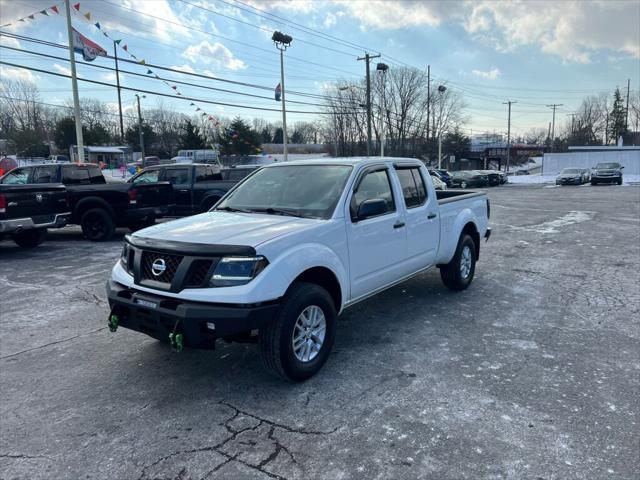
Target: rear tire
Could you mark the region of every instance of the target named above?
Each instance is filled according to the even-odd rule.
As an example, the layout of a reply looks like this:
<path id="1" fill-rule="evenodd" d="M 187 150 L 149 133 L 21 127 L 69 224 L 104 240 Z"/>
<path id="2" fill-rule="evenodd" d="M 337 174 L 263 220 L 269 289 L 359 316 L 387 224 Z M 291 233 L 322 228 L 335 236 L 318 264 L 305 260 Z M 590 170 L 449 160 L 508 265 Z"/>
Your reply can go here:
<path id="1" fill-rule="evenodd" d="M 591 180 L 590 184 L 593 186 L 597 185 L 597 182 L 595 181 Z"/>
<path id="2" fill-rule="evenodd" d="M 99 242 L 109 240 L 113 235 L 115 231 L 115 224 L 108 212 L 100 208 L 95 208 L 87 211 L 82 215 L 80 224 L 84 235 L 89 241 Z"/>
<path id="3" fill-rule="evenodd" d="M 453 258 L 447 265 L 440 267 L 441 278 L 445 286 L 451 290 L 460 291 L 466 289 L 470 284 L 474 277 L 477 254 L 476 246 L 472 238 L 466 234 L 461 235 Z"/>
<path id="4" fill-rule="evenodd" d="M 623 181 L 622 182 L 622 178 L 621 178 L 617 181 L 617 185 L 622 185 Z"/>
<path id="5" fill-rule="evenodd" d="M 47 232 L 46 229 L 33 229 L 31 230 L 27 230 L 13 235 L 12 238 L 16 244 L 23 248 L 33 248 L 41 244 L 45 241 Z"/>
<path id="6" fill-rule="evenodd" d="M 260 354 L 264 368 L 270 373 L 290 381 L 298 382 L 306 380 L 317 373 L 325 363 L 330 353 L 335 336 L 337 319 L 336 308 L 329 293 L 318 285 L 300 282 L 292 285 L 287 292 L 275 319 L 268 325 L 260 330 L 259 342 Z"/>

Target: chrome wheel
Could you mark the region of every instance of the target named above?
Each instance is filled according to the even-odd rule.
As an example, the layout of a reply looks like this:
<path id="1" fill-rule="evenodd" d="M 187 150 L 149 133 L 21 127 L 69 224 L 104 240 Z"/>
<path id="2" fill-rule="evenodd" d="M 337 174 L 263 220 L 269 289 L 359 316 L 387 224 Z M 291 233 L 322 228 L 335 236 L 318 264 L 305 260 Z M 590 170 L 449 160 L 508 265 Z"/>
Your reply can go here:
<path id="1" fill-rule="evenodd" d="M 319 353 L 324 343 L 326 331 L 326 321 L 324 313 L 320 307 L 313 305 L 304 309 L 298 317 L 294 326 L 292 338 L 292 344 L 295 357 L 300 361 L 305 363 L 313 360 Z"/>
<path id="2" fill-rule="evenodd" d="M 469 246 L 465 245 L 461 253 L 460 264 L 460 274 L 463 279 L 467 279 L 471 271 L 472 261 L 472 254 L 471 250 Z"/>

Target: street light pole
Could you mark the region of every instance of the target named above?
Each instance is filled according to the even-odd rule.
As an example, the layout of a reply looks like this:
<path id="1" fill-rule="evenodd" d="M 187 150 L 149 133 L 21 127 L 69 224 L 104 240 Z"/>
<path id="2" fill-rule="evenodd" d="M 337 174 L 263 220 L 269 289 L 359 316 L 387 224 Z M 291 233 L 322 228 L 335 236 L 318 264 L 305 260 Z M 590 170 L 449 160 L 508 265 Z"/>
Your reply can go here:
<path id="1" fill-rule="evenodd" d="M 441 85 L 437 88 L 440 95 L 440 113 L 438 133 L 438 169 L 442 169 L 442 156 L 441 152 L 442 148 L 442 144 L 441 140 L 442 134 L 442 101 L 443 95 L 446 90 L 446 86 Z"/>
<path id="2" fill-rule="evenodd" d="M 66 19 L 68 34 L 69 53 L 71 69 L 72 87 L 73 98 L 76 135 L 76 140 L 79 162 L 84 163 L 84 145 L 80 109 L 78 88 L 76 68 L 73 38 L 73 32 L 71 20 L 70 0 L 65 0 Z"/>
<path id="3" fill-rule="evenodd" d="M 507 143 L 507 154 L 506 171 L 507 175 L 509 173 L 510 161 L 510 150 L 511 146 L 510 141 L 510 137 L 511 115 L 511 105 L 514 103 L 518 103 L 514 101 L 506 101 L 508 102 L 503 102 L 503 104 L 508 104 L 508 120 Z"/>
<path id="4" fill-rule="evenodd" d="M 288 143 L 287 132 L 286 115 L 285 92 L 284 69 L 284 52 L 291 43 L 293 38 L 278 31 L 275 31 L 272 36 L 272 39 L 276 47 L 280 52 L 281 80 L 280 84 L 281 88 L 282 115 L 283 121 L 283 147 L 284 161 L 288 161 Z"/>
<path id="5" fill-rule="evenodd" d="M 380 118 L 381 122 L 380 149 L 380 156 L 384 157 L 385 131 L 385 119 L 384 117 L 386 108 L 385 101 L 385 85 L 386 73 L 389 67 L 383 63 L 378 63 L 376 69 L 382 77 L 381 85 L 382 87 L 380 112 L 381 112 Z"/>
<path id="6" fill-rule="evenodd" d="M 116 41 L 113 42 L 114 52 L 115 67 L 117 90 L 119 113 L 120 140 L 124 144 L 124 135 L 123 118 L 121 96 L 121 92 L 119 72 L 118 58 L 117 49 L 117 45 Z"/>
<path id="7" fill-rule="evenodd" d="M 140 102 L 140 96 L 137 94 L 135 94 L 137 101 L 138 120 L 139 134 L 139 139 L 141 150 L 142 167 L 145 168 L 145 156 L 144 135 L 142 125 L 142 120 Z M 145 98 L 144 94 L 142 97 Z"/>

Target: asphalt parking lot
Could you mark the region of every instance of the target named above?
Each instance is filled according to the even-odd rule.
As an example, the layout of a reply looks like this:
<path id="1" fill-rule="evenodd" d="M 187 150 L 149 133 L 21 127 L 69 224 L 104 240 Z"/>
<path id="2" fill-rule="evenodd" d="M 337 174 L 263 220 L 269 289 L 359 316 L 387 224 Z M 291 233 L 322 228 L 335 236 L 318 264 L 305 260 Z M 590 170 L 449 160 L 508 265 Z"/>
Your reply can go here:
<path id="1" fill-rule="evenodd" d="M 176 355 L 166 345 L 125 329 L 109 333 L 104 288 L 109 271 L 119 255 L 121 236 L 103 245 L 86 242 L 74 226 L 51 234 L 46 244 L 27 252 L 6 241 L 0 244 L 0 478 L 193 479 L 297 479 L 424 478 L 637 479 L 640 465 L 640 186 L 566 187 L 507 186 L 491 189 L 493 237 L 483 248 L 472 288 L 459 294 L 445 290 L 435 269 L 343 312 L 333 353 L 319 375 L 302 384 L 288 384 L 264 374 L 253 345 L 224 344 L 214 351 L 186 351 Z"/>

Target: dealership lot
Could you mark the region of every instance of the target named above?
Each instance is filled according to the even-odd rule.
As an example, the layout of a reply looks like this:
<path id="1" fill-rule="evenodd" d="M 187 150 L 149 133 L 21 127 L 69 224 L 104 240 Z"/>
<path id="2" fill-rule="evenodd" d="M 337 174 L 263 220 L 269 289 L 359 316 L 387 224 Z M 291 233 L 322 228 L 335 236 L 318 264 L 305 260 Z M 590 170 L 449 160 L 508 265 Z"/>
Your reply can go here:
<path id="1" fill-rule="evenodd" d="M 110 269 L 120 254 L 122 232 L 110 243 L 89 243 L 75 226 L 50 233 L 48 243 L 27 252 L 8 242 L 0 243 L 0 478 L 347 478 L 634 478 L 640 468 L 639 404 L 640 388 L 640 186 L 569 187 L 509 185 L 491 189 L 493 235 L 481 252 L 474 282 L 468 291 L 453 294 L 443 286 L 435 269 L 342 313 L 333 354 L 320 374 L 303 384 L 288 384 L 264 374 L 253 345 L 221 344 L 217 350 L 174 353 L 166 345 L 122 328 L 112 335 L 106 326 L 108 310 L 103 289 Z"/>

